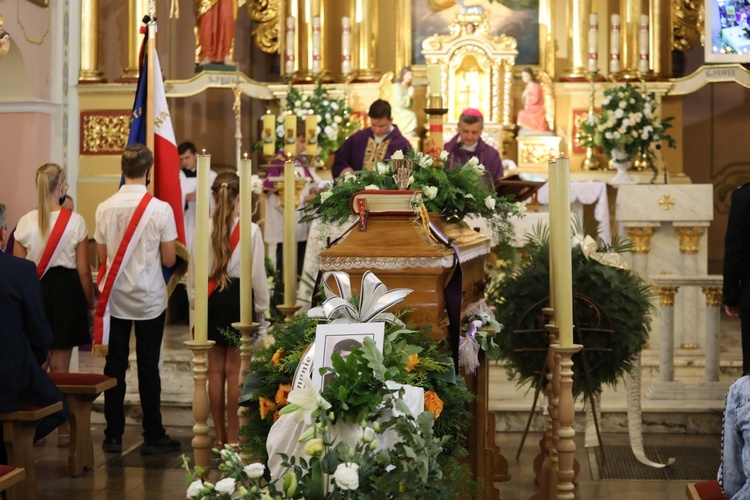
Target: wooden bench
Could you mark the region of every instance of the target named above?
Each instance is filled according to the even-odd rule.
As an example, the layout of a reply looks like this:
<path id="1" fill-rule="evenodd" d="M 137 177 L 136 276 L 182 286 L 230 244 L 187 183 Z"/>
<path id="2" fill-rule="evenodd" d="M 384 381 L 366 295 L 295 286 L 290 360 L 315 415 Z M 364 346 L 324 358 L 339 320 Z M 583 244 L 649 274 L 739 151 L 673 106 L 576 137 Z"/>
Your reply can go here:
<path id="1" fill-rule="evenodd" d="M 25 476 L 25 470 L 21 468 L 0 464 L 0 492 L 5 490 L 24 480 Z"/>
<path id="2" fill-rule="evenodd" d="M 50 377 L 55 383 L 57 387 L 68 399 L 70 431 L 71 437 L 69 449 L 68 466 L 70 477 L 77 477 L 86 469 L 92 469 L 94 465 L 94 457 L 90 423 L 93 402 L 101 393 L 116 386 L 117 380 L 100 374 L 86 373 L 49 373 Z"/>
<path id="3" fill-rule="evenodd" d="M 3 439 L 9 463 L 17 467 L 22 467 L 25 471 L 26 478 L 23 487 L 14 487 L 8 491 L 7 500 L 13 500 L 18 498 L 29 499 L 36 498 L 36 477 L 33 453 L 34 437 L 37 423 L 45 417 L 62 410 L 62 402 L 58 402 L 52 405 L 40 408 L 32 405 L 21 403 L 19 411 L 0 413 L 0 421 L 3 427 Z"/>
<path id="4" fill-rule="evenodd" d="M 717 480 L 710 480 L 697 483 L 688 483 L 686 486 L 686 491 L 688 500 L 728 500 L 721 489 Z"/>

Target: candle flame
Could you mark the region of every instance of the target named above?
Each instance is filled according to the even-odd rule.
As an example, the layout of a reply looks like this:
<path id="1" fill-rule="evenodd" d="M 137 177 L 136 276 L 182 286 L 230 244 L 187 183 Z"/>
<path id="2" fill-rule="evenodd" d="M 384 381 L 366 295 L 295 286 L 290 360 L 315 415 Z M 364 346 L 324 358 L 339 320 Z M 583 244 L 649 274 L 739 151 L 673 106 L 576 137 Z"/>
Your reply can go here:
<path id="1" fill-rule="evenodd" d="M 202 154 L 205 155 L 206 153 L 206 149 L 204 149 L 206 148 L 202 149 Z"/>
<path id="2" fill-rule="evenodd" d="M 248 158 L 248 153 L 244 153 L 244 159 L 247 160 Z"/>

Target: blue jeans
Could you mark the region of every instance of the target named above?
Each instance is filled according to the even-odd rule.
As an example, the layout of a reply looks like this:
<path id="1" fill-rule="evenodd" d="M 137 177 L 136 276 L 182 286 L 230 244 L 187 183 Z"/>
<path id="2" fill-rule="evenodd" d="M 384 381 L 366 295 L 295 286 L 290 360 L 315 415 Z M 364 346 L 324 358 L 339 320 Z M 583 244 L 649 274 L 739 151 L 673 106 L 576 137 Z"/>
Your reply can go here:
<path id="1" fill-rule="evenodd" d="M 733 500 L 750 499 L 750 376 L 745 375 L 734 382 L 730 387 L 727 395 L 722 438 L 722 460 L 718 475 L 719 483 L 726 496 Z"/>

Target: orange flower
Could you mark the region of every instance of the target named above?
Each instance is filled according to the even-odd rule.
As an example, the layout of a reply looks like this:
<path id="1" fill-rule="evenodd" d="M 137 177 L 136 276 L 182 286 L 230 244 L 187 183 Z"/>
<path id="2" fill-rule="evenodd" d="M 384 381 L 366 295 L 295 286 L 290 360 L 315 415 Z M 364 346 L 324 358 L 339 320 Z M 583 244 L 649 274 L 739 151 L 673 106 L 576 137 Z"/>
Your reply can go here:
<path id="1" fill-rule="evenodd" d="M 427 391 L 424 395 L 424 407 L 425 411 L 430 411 L 435 415 L 434 420 L 437 420 L 441 413 L 443 408 L 444 403 L 443 402 L 434 391 Z"/>
<path id="2" fill-rule="evenodd" d="M 260 413 L 261 419 L 265 420 L 270 412 L 276 410 L 276 405 L 273 401 L 268 398 L 263 397 L 259 397 Z"/>
<path id="3" fill-rule="evenodd" d="M 277 392 L 275 398 L 276 403 L 278 408 L 280 408 L 288 404 L 287 398 L 291 390 L 291 383 L 289 384 L 280 384 Z"/>
<path id="4" fill-rule="evenodd" d="M 280 415 L 279 411 L 275 411 L 273 415 L 274 424 L 280 417 Z"/>
<path id="5" fill-rule="evenodd" d="M 281 363 L 281 361 L 285 354 L 285 352 L 283 348 L 279 348 L 274 354 L 270 362 L 270 364 L 275 365 L 277 365 Z"/>
<path id="6" fill-rule="evenodd" d="M 408 355 L 408 361 L 405 368 L 407 372 L 411 372 L 415 366 L 419 363 L 419 359 L 418 354 Z"/>

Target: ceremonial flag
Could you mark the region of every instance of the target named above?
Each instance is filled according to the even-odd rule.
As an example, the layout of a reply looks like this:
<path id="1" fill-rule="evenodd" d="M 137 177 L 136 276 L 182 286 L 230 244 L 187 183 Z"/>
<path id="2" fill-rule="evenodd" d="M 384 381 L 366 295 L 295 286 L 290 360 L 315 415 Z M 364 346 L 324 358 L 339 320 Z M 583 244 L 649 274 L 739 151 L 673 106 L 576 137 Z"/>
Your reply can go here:
<path id="1" fill-rule="evenodd" d="M 154 196 L 170 205 L 173 211 L 178 234 L 177 247 L 177 263 L 171 268 L 163 267 L 164 278 L 170 293 L 187 270 L 188 254 L 185 244 L 185 233 L 183 217 L 183 200 L 179 178 L 180 167 L 179 156 L 164 88 L 158 56 L 155 49 L 155 40 L 149 41 L 148 31 L 155 32 L 155 25 L 153 30 L 149 30 L 144 26 L 141 30 L 144 35 L 140 60 L 140 72 L 136 92 L 128 140 L 128 145 L 138 143 L 146 145 L 152 150 L 154 157 L 152 176 L 154 184 Z"/>

